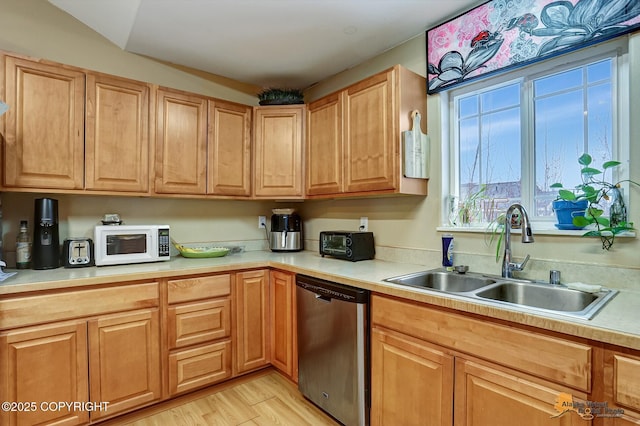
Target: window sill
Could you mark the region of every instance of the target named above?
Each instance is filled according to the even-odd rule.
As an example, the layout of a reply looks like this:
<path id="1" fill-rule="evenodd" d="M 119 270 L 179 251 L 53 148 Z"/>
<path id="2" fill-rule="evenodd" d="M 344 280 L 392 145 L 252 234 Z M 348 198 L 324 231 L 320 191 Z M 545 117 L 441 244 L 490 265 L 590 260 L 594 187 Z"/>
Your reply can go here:
<path id="1" fill-rule="evenodd" d="M 554 225 L 545 226 L 544 224 L 540 226 L 532 226 L 533 235 L 571 236 L 578 237 L 582 237 L 584 233 L 590 229 L 586 228 L 581 230 L 559 230 L 552 226 Z M 486 226 L 471 226 L 463 227 L 441 226 L 436 228 L 437 231 L 449 233 L 490 233 L 491 231 Z M 618 234 L 617 233 L 616 238 L 621 237 L 627 237 L 636 238 L 636 232 L 631 231 Z M 519 229 L 511 229 L 512 234 L 520 234 L 521 230 Z"/>

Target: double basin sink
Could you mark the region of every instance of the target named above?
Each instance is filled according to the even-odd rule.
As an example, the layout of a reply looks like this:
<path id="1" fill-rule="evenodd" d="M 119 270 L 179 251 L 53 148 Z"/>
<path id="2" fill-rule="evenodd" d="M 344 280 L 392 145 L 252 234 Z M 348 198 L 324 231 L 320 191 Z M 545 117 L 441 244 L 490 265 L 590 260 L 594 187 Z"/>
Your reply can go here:
<path id="1" fill-rule="evenodd" d="M 452 294 L 472 299 L 514 307 L 519 310 L 554 314 L 584 319 L 590 319 L 618 292 L 614 290 L 603 290 L 593 293 L 570 289 L 564 286 L 517 279 L 510 279 L 475 273 L 463 273 L 449 272 L 438 269 L 409 274 L 385 279 L 387 282 Z"/>

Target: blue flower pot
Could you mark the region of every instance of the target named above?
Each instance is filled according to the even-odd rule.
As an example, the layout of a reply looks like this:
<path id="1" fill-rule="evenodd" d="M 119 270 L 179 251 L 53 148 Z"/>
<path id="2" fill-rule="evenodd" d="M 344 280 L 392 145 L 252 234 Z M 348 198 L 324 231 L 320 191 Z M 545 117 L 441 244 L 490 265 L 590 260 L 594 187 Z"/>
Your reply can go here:
<path id="1" fill-rule="evenodd" d="M 584 216 L 589 202 L 585 200 L 574 201 L 556 200 L 553 203 L 553 209 L 556 214 L 558 223 L 554 225 L 559 229 L 564 230 L 576 230 L 584 228 L 573 225 L 573 218 L 577 216 Z"/>

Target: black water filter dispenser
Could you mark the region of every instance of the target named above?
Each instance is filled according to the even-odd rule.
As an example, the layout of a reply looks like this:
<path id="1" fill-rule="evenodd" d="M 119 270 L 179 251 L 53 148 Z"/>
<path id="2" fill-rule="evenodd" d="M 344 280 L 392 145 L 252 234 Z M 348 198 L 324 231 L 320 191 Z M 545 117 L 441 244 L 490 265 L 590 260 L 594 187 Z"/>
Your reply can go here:
<path id="1" fill-rule="evenodd" d="M 35 200 L 34 219 L 34 233 L 32 249 L 32 268 L 38 270 L 59 268 L 60 264 L 59 260 L 60 256 L 59 231 L 58 226 L 58 200 L 47 198 L 40 198 Z"/>

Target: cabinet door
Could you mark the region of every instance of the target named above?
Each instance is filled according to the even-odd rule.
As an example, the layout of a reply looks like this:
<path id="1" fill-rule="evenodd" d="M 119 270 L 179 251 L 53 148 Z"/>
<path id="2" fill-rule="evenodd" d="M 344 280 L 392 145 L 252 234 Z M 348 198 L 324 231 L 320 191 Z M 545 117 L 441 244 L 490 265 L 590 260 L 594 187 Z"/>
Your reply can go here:
<path id="1" fill-rule="evenodd" d="M 235 373 L 239 373 L 268 365 L 270 361 L 269 356 L 269 314 L 268 310 L 269 292 L 269 276 L 266 270 L 237 273 L 234 287 L 236 332 L 234 341 L 235 345 Z"/>
<path id="2" fill-rule="evenodd" d="M 49 409 L 42 409 L 41 404 L 61 402 L 89 402 L 87 362 L 87 326 L 84 322 L 68 322 L 27 328 L 0 334 L 0 369 L 2 380 L 0 387 L 0 401 L 7 402 L 35 403 L 35 407 L 29 406 L 30 410 L 0 411 L 0 424 L 9 426 L 42 424 L 73 425 L 83 424 L 89 421 L 88 411 L 83 410 Z M 91 399 L 97 403 L 101 400 Z"/>
<path id="3" fill-rule="evenodd" d="M 158 309 L 154 309 L 106 316 L 89 321 L 89 368 L 91 397 L 92 401 L 109 401 L 108 411 L 92 412 L 92 420 L 108 416 L 154 401 L 161 398 L 160 342 Z"/>
<path id="4" fill-rule="evenodd" d="M 254 119 L 254 138 L 255 144 L 254 161 L 255 175 L 254 192 L 255 197 L 272 197 L 299 198 L 303 196 L 302 153 L 302 144 L 304 105 L 281 107 L 256 107 Z"/>
<path id="5" fill-rule="evenodd" d="M 288 376 L 292 378 L 294 371 L 294 365 L 297 361 L 297 355 L 294 359 L 294 311 L 293 299 L 295 274 L 279 271 L 270 271 L 270 301 L 271 323 L 270 332 L 271 362 L 273 366 L 280 370 Z"/>
<path id="6" fill-rule="evenodd" d="M 371 383 L 371 425 L 389 425 L 393 424 L 404 425 L 451 425 L 453 421 L 453 357 L 417 339 L 374 327 L 372 331 L 371 346 L 371 360 L 372 364 Z"/>
<path id="7" fill-rule="evenodd" d="M 384 190 L 396 188 L 398 155 L 395 142 L 397 133 L 397 126 L 394 117 L 394 105 L 395 99 L 394 86 L 395 70 L 376 75 L 348 88 L 346 93 L 344 121 L 345 130 L 345 192 Z"/>
<path id="8" fill-rule="evenodd" d="M 343 97 L 341 93 L 336 93 L 308 105 L 306 127 L 306 195 L 335 194 L 343 191 L 343 121 L 342 117 L 343 111 Z"/>
<path id="9" fill-rule="evenodd" d="M 569 411 L 561 415 L 555 404 L 562 400 L 561 395 L 566 394 L 574 396 L 575 392 L 568 388 L 534 379 L 515 373 L 511 374 L 482 364 L 456 357 L 455 372 L 455 408 L 454 417 L 456 426 L 476 426 L 485 425 L 500 426 L 525 425 L 590 425 L 591 421 L 582 419 L 577 413 Z M 582 399 L 587 395 L 579 395 Z"/>
<path id="10" fill-rule="evenodd" d="M 232 372 L 231 365 L 231 342 L 228 340 L 197 347 L 173 352 L 169 356 L 169 391 L 172 396 L 186 391 L 191 390 L 218 382 L 231 377 Z"/>
<path id="11" fill-rule="evenodd" d="M 72 189 L 82 189 L 84 182 L 84 110 L 85 76 L 82 71 L 67 67 L 43 64 L 9 56 L 5 56 L 6 102 L 10 107 L 6 114 L 5 156 L 4 161 L 4 185 L 10 187 Z"/>
<path id="12" fill-rule="evenodd" d="M 251 152 L 250 148 L 251 138 L 251 108 L 247 106 L 233 103 L 210 100 L 208 110 L 209 123 L 208 138 L 208 193 L 218 195 L 251 196 Z"/>
<path id="13" fill-rule="evenodd" d="M 192 194 L 206 194 L 206 155 L 207 121 L 207 98 L 167 89 L 157 89 L 156 142 L 156 169 L 155 192 L 159 193 Z"/>
<path id="14" fill-rule="evenodd" d="M 168 307 L 168 322 L 167 326 L 168 332 L 169 348 L 172 349 L 205 342 L 230 336 L 231 322 L 230 317 L 231 311 L 229 298 L 191 303 Z"/>
<path id="15" fill-rule="evenodd" d="M 87 77 L 86 133 L 85 137 L 86 161 L 86 189 L 131 192 L 147 192 L 149 188 L 149 104 L 150 88 L 144 83 L 100 74 L 90 73 Z"/>
<path id="16" fill-rule="evenodd" d="M 598 380 L 604 384 L 604 393 L 603 400 L 608 402 L 607 408 L 611 410 L 609 418 L 604 418 L 604 424 L 614 426 L 640 425 L 640 353 L 636 351 L 621 352 L 608 349 L 604 351 L 604 367 L 599 373 Z"/>

